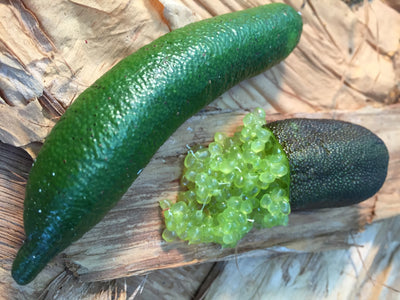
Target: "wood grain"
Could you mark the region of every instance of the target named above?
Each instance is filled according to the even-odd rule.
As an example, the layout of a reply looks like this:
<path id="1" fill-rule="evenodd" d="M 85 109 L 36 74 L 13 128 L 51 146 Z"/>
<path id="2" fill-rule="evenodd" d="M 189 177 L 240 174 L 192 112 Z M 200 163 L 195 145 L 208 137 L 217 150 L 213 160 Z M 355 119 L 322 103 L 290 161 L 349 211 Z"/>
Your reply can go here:
<path id="1" fill-rule="evenodd" d="M 213 261 L 234 259 L 241 255 L 248 256 L 259 256 L 266 252 L 260 250 L 279 245 L 303 251 L 316 251 L 339 248 L 348 246 L 343 236 L 351 232 L 359 232 L 368 223 L 385 219 L 400 214 L 399 189 L 400 179 L 397 170 L 400 166 L 400 145 L 396 138 L 400 133 L 400 129 L 397 125 L 400 112 L 400 105 L 396 105 L 384 110 L 378 109 L 353 112 L 335 112 L 335 119 L 350 120 L 373 130 L 384 140 L 390 150 L 390 160 L 388 177 L 383 187 L 376 196 L 358 205 L 344 208 L 317 210 L 291 214 L 289 226 L 262 230 L 253 230 L 242 240 L 236 249 L 222 249 L 218 246 L 210 244 L 202 245 L 191 245 L 181 242 L 167 244 L 160 239 L 163 223 L 158 201 L 164 198 L 174 199 L 179 188 L 179 179 L 182 169 L 182 160 L 187 150 L 185 141 L 189 140 L 195 143 L 206 144 L 218 129 L 232 134 L 246 112 L 241 111 L 229 112 L 209 112 L 205 110 L 185 123 L 158 152 L 124 197 L 103 221 L 70 247 L 39 275 L 43 287 L 59 273 L 63 275 L 62 264 L 66 265 L 69 271 L 85 282 L 102 281 L 146 273 L 153 270 L 179 267 Z M 7 197 L 1 196 L 1 209 L 14 217 L 2 218 L 0 223 L 2 232 L 8 232 L 7 236 L 1 235 L 0 251 L 4 269 L 9 271 L 12 258 L 23 238 L 22 221 L 22 208 L 24 185 L 31 162 L 29 156 L 20 149 L 4 145 L 1 149 L 3 170 L 0 185 L 3 190 L 9 189 L 11 184 L 17 184 L 14 179 L 19 178 L 17 186 L 11 186 L 14 193 Z M 330 118 L 332 113 L 314 113 L 316 114 L 269 115 L 267 119 L 272 120 L 290 117 Z M 381 114 L 385 114 L 385 122 L 381 121 Z"/>
<path id="2" fill-rule="evenodd" d="M 362 112 L 336 112 L 335 118 L 352 121 L 373 130 L 385 140 L 390 152 L 390 162 L 388 178 L 382 189 L 375 197 L 356 206 L 299 213 L 292 213 L 289 226 L 262 230 L 254 230 L 244 238 L 236 249 L 222 249 L 218 246 L 210 244 L 204 245 L 188 245 L 182 242 L 168 244 L 162 241 L 161 234 L 163 226 L 161 212 L 157 202 L 164 198 L 174 199 L 179 188 L 179 179 L 182 169 L 182 160 L 187 150 L 186 141 L 203 144 L 208 142 L 217 130 L 231 132 L 239 125 L 244 112 L 209 113 L 205 111 L 187 121 L 160 150 L 115 208 L 92 230 L 66 250 L 63 256 L 72 270 L 84 281 L 92 281 L 107 280 L 139 274 L 158 269 L 178 267 L 202 262 L 233 258 L 238 254 L 310 238 L 344 232 L 359 231 L 367 223 L 396 215 L 400 212 L 399 191 L 399 177 L 395 170 L 399 167 L 400 147 L 395 137 L 400 133 L 400 129 L 396 126 L 400 109 L 399 105 L 387 109 Z M 22 194 L 18 197 L 6 199 L 18 216 L 22 215 Z M 287 117 L 306 117 L 321 118 L 332 117 L 328 114 L 314 114 L 278 115 L 268 116 L 272 120 Z M 21 241 L 22 235 L 21 217 L 11 222 L 15 227 L 10 229 Z M 385 114 L 385 122 L 381 122 L 381 113 Z M 20 187 L 19 194 L 24 191 Z"/>
<path id="3" fill-rule="evenodd" d="M 160 150 L 138 179 L 123 198 L 101 223 L 65 252 L 70 261 L 80 266 L 77 271 L 83 281 L 105 280 L 147 272 L 155 269 L 176 267 L 209 261 L 231 258 L 240 253 L 312 237 L 342 232 L 360 231 L 366 223 L 396 215 L 400 212 L 399 191 L 399 176 L 395 170 L 399 167 L 400 147 L 395 138 L 400 132 L 397 125 L 400 108 L 396 106 L 386 110 L 377 110 L 373 112 L 349 112 L 337 113 L 335 117 L 344 120 L 350 120 L 380 133 L 388 146 L 391 158 L 387 180 L 382 189 L 375 197 L 358 205 L 350 207 L 291 214 L 290 226 L 261 230 L 254 230 L 243 239 L 236 249 L 223 249 L 215 245 L 188 245 L 182 242 L 168 244 L 162 241 L 160 237 L 163 227 L 158 201 L 165 198 L 174 199 L 179 188 L 179 179 L 182 169 L 182 160 L 187 150 L 185 141 L 192 141 L 196 143 L 205 143 L 211 139 L 215 131 L 222 129 L 231 133 L 239 124 L 244 112 L 214 113 L 203 113 L 191 119 L 182 126 Z M 277 115 L 270 119 L 289 117 L 329 117 L 329 114 L 298 114 L 289 116 Z M 385 114 L 385 122 L 381 122 L 381 114 Z M 189 127 L 194 129 L 192 133 Z"/>
<path id="4" fill-rule="evenodd" d="M 349 239 L 350 244 L 348 248 L 332 251 L 313 252 L 293 251 L 289 249 L 279 249 L 275 253 L 271 251 L 262 256 L 247 258 L 239 258 L 236 262 L 232 261 L 226 264 L 224 270 L 214 277 L 211 284 L 206 291 L 204 299 L 273 299 L 278 295 L 284 299 L 308 299 L 312 300 L 323 299 L 400 299 L 400 277 L 398 271 L 400 260 L 400 217 L 397 216 L 367 227 L 363 233 L 351 235 Z"/>

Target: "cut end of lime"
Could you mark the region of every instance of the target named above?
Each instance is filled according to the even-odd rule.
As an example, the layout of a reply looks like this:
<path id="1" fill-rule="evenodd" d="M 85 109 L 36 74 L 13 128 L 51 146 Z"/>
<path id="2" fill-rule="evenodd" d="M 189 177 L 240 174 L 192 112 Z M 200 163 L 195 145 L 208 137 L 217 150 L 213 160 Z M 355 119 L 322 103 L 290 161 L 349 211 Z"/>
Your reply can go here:
<path id="1" fill-rule="evenodd" d="M 169 200 L 160 201 L 160 205 L 164 212 L 165 223 L 166 227 L 162 236 L 167 242 L 178 239 L 187 241 L 191 244 L 202 243 L 217 243 L 225 247 L 235 247 L 245 234 L 255 227 L 268 228 L 280 225 L 287 225 L 290 211 L 289 192 L 289 183 L 290 177 L 288 160 L 281 146 L 270 130 L 264 127 L 265 121 L 265 113 L 262 109 L 258 108 L 246 115 L 243 120 L 243 125 L 231 138 L 220 132 L 215 133 L 214 140 L 207 148 L 200 148 L 197 152 L 189 151 L 184 161 L 185 170 L 181 181 L 185 191 L 180 192 L 177 202 L 173 203 Z"/>

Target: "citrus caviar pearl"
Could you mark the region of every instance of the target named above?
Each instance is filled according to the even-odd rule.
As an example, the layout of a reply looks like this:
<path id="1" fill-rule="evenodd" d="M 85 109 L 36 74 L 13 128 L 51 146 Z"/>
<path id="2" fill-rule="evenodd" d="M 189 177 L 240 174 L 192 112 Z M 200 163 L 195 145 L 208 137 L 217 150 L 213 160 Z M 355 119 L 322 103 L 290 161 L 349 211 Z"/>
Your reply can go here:
<path id="1" fill-rule="evenodd" d="M 243 118 L 244 125 L 240 127 L 233 137 L 227 137 L 224 133 L 218 132 L 214 134 L 214 142 L 210 143 L 208 148 L 201 147 L 195 152 L 190 150 L 184 161 L 185 168 L 181 183 L 184 191 L 180 192 L 176 203 L 166 200 L 160 201 L 160 206 L 164 211 L 164 215 L 166 228 L 162 235 L 163 239 L 169 242 L 178 238 L 189 242 L 189 244 L 211 242 L 220 244 L 224 247 L 235 247 L 241 238 L 255 226 L 267 228 L 279 225 L 287 225 L 290 211 L 289 194 L 289 166 L 287 158 L 276 139 L 270 131 L 262 126 L 265 122 L 265 112 L 261 109 L 257 109 Z"/>

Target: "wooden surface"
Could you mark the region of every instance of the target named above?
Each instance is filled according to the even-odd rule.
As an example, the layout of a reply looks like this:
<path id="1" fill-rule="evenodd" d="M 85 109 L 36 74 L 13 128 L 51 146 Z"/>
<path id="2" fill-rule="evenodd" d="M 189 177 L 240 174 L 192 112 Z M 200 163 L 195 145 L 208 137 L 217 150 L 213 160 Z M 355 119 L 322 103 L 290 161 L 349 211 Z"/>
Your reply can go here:
<path id="1" fill-rule="evenodd" d="M 300 289 L 301 298 L 336 297 L 340 288 L 346 289 L 343 298 L 364 295 L 366 289 L 372 298 L 384 295 L 399 296 L 395 288 L 400 279 L 391 269 L 399 265 L 397 249 L 400 208 L 400 149 L 399 58 L 400 18 L 398 13 L 382 2 L 363 3 L 351 8 L 342 1 L 311 2 L 287 1 L 302 13 L 304 20 L 304 32 L 299 46 L 287 60 L 269 71 L 236 86 L 188 121 L 163 145 L 120 202 L 99 224 L 50 263 L 34 282 L 24 287 L 17 286 L 10 277 L 11 262 L 24 237 L 22 218 L 24 187 L 32 161 L 43 140 L 59 116 L 78 94 L 121 58 L 168 31 L 192 21 L 235 10 L 267 3 L 267 1 L 110 1 L 56 1 L 50 6 L 44 1 L 0 1 L 0 61 L 4 75 L 0 80 L 0 231 L 0 294 L 11 299 L 35 298 L 58 299 L 84 298 L 91 299 L 163 298 L 174 299 L 188 299 L 200 291 L 208 290 L 209 299 L 220 298 L 250 283 L 237 277 L 243 271 L 260 275 L 260 281 L 251 283 L 259 293 L 242 293 L 243 299 L 268 295 L 267 286 L 278 295 L 289 296 L 288 292 Z M 158 201 L 165 198 L 174 199 L 178 190 L 183 158 L 188 146 L 209 143 L 216 131 L 233 132 L 246 112 L 257 106 L 267 109 L 268 121 L 291 117 L 332 118 L 350 121 L 367 127 L 383 139 L 389 148 L 390 158 L 388 178 L 380 192 L 369 200 L 351 207 L 291 214 L 289 226 L 265 230 L 254 230 L 244 238 L 236 249 L 222 249 L 214 245 L 188 245 L 181 242 L 166 244 L 160 238 L 163 226 Z M 320 272 L 310 269 L 305 273 L 291 273 L 291 290 L 281 274 L 292 264 L 305 264 L 306 260 L 315 264 Z M 350 274 L 348 265 L 353 263 L 366 282 L 355 281 L 343 286 L 343 272 Z M 301 284 L 314 276 L 336 283 L 321 292 L 322 287 L 316 283 L 311 287 Z M 361 260 L 337 259 L 358 252 L 355 242 L 368 244 Z M 276 278 L 258 271 L 262 267 L 275 270 Z M 232 260 L 224 267 L 213 261 Z M 332 275 L 323 265 L 336 266 Z M 273 289 L 278 281 L 281 289 Z M 355 234 L 366 227 L 365 233 Z M 243 285 L 231 283 L 241 281 Z"/>
<path id="2" fill-rule="evenodd" d="M 351 235 L 349 239 L 350 246 L 346 249 L 317 252 L 292 251 L 291 249 L 273 248 L 266 252 L 261 256 L 240 259 L 236 262 L 228 262 L 214 279 L 208 289 L 206 299 L 275 299 L 276 295 L 283 299 L 400 299 L 400 277 L 398 271 L 400 260 L 400 217 L 394 217 L 370 226 L 362 233 Z"/>

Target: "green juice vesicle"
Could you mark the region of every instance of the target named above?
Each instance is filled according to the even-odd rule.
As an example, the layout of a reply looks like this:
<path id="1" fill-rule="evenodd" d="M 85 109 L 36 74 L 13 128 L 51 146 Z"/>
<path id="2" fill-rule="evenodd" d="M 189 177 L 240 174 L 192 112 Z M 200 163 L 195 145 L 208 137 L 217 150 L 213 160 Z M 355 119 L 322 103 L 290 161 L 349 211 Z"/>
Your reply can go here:
<path id="1" fill-rule="evenodd" d="M 207 148 L 201 147 L 196 151 L 190 150 L 184 161 L 184 171 L 181 183 L 185 190 L 179 193 L 177 202 L 173 204 L 168 200 L 161 201 L 160 205 L 164 212 L 166 228 L 163 233 L 164 240 L 172 241 L 178 238 L 192 243 L 207 243 L 212 242 L 220 244 L 224 247 L 234 247 L 244 235 L 250 231 L 254 226 L 266 228 L 281 225 L 287 225 L 290 211 L 289 194 L 289 183 L 290 179 L 289 164 L 286 155 L 270 130 L 263 127 L 265 123 L 265 112 L 261 109 L 257 109 L 244 117 L 242 126 L 231 138 L 220 132 L 215 133 L 214 140 Z"/>

